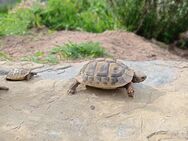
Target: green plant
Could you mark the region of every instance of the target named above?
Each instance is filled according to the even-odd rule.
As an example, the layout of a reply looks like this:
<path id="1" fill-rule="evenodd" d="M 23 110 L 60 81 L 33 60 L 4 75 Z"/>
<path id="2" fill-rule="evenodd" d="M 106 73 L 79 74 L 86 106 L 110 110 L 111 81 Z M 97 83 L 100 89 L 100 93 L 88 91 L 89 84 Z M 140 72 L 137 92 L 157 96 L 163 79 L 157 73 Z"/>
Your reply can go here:
<path id="1" fill-rule="evenodd" d="M 48 54 L 44 59 L 43 63 L 44 61 L 44 63 L 57 64 L 59 63 L 59 60 L 56 55 L 50 54 Z"/>
<path id="2" fill-rule="evenodd" d="M 102 32 L 108 29 L 114 29 L 121 26 L 120 25 L 120 24 L 116 17 L 111 10 L 110 6 L 109 8 L 106 1 L 104 0 L 93 0 L 88 3 L 88 8 L 79 13 L 79 26 L 83 29 L 90 32 Z"/>
<path id="3" fill-rule="evenodd" d="M 176 46 L 182 49 L 188 49 L 188 40 L 184 40 L 182 39 L 177 41 L 176 42 Z"/>
<path id="4" fill-rule="evenodd" d="M 144 7 L 145 5 L 144 0 L 116 0 L 112 0 L 108 2 L 110 3 L 111 7 L 118 18 L 119 21 L 125 26 L 128 31 L 132 31 L 136 30 L 138 26 L 140 21 L 142 20 L 144 11 Z"/>
<path id="5" fill-rule="evenodd" d="M 2 4 L 1 6 L 0 4 L 0 13 L 7 13 L 9 8 L 7 5 Z"/>
<path id="6" fill-rule="evenodd" d="M 109 3 L 113 9 L 117 16 L 121 22 L 129 31 L 133 31 L 140 35 L 141 35 L 147 38 L 155 38 L 161 41 L 163 41 L 167 43 L 173 42 L 181 32 L 188 30 L 188 1 L 172 0 L 160 1 L 162 0 L 156 0 L 152 1 L 148 0 L 110 0 Z"/>
<path id="7" fill-rule="evenodd" d="M 87 0 L 79 0 L 81 1 L 73 0 L 49 0 L 47 6 L 45 10 L 41 12 L 42 23 L 46 26 L 52 29 L 58 30 L 65 29 L 82 29 L 91 32 L 101 32 L 107 29 L 113 29 L 119 26 L 119 23 L 113 13 L 108 6 L 106 0 L 95 0 L 91 1 Z"/>
<path id="8" fill-rule="evenodd" d="M 27 29 L 31 27 L 33 17 L 33 13 L 29 10 L 24 9 L 24 10 L 21 9 L 16 12 L 17 13 L 12 13 L 8 14 L 3 17 L 1 17 L 0 22 L 0 34 L 3 35 L 7 35 L 22 34 L 26 33 Z"/>
<path id="9" fill-rule="evenodd" d="M 107 55 L 106 51 L 100 46 L 100 43 L 96 42 L 90 42 L 78 43 L 74 43 L 70 42 L 62 46 L 57 46 L 57 47 L 52 49 L 51 54 L 55 54 L 59 56 L 61 59 L 66 58 L 76 59 L 81 58 L 91 58 L 102 57 Z"/>
<path id="10" fill-rule="evenodd" d="M 121 26 L 120 25 L 116 17 L 108 6 L 106 0 L 95 0 L 91 1 L 87 0 L 79 0 L 81 1 L 73 0 L 49 0 L 45 8 L 41 7 L 40 4 L 36 4 L 29 8 L 21 9 L 16 9 L 14 13 L 0 14 L 0 35 L 6 35 L 25 34 L 30 28 L 35 27 L 39 28 L 43 26 L 43 25 L 51 29 L 56 30 L 68 29 L 71 30 L 79 29 L 91 32 L 102 32 L 108 29 L 114 29 Z"/>
<path id="11" fill-rule="evenodd" d="M 5 1 L 1 2 L 0 9 L 0 13 L 8 13 L 9 9 L 13 8 L 14 7 L 16 3 L 20 2 L 22 0 L 15 0 L 9 1 L 11 0 L 7 1 L 3 0 Z"/>
<path id="12" fill-rule="evenodd" d="M 2 51 L 0 51 L 0 60 L 10 60 L 11 59 L 9 55 L 6 53 Z"/>
<path id="13" fill-rule="evenodd" d="M 75 22 L 76 24 L 77 20 L 77 14 L 78 10 L 77 10 L 73 1 L 69 0 L 49 0 L 48 3 L 48 4 L 44 11 L 41 12 L 41 16 L 43 20 L 42 23 L 48 27 L 52 29 L 57 29 L 55 30 L 64 29 L 72 29 L 76 28 Z"/>
<path id="14" fill-rule="evenodd" d="M 37 28 L 42 26 L 41 22 L 41 18 L 39 14 L 42 9 L 41 9 L 39 5 L 37 5 L 37 4 L 30 8 L 20 8 L 15 10 L 15 11 L 7 13 L 4 13 L 0 14 L 0 35 L 8 35 L 23 34 L 27 33 L 28 29 L 35 27 Z"/>
<path id="15" fill-rule="evenodd" d="M 44 63 L 55 64 L 59 63 L 59 62 L 56 56 L 51 54 L 45 55 L 45 53 L 40 51 L 37 52 L 30 56 L 24 57 L 20 60 L 25 61 L 31 61 L 36 63 L 40 63 L 43 64 Z"/>

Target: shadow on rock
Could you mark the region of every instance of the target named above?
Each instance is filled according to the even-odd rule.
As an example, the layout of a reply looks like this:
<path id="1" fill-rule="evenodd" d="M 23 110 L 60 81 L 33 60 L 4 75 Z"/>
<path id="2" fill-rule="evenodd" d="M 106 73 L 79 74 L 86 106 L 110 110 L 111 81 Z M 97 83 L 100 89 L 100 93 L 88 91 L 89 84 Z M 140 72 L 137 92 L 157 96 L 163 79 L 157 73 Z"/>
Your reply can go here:
<path id="1" fill-rule="evenodd" d="M 128 97 L 127 92 L 125 88 L 120 88 L 112 90 L 106 90 L 90 87 L 87 86 L 86 89 L 82 89 L 78 90 L 76 94 L 83 94 L 94 95 L 102 99 L 108 100 L 123 101 L 133 101 L 135 103 L 147 103 L 147 104 L 151 103 L 160 97 L 166 94 L 165 93 L 165 92 L 158 90 L 160 89 L 153 88 L 153 87 L 141 84 L 135 84 L 134 87 L 135 93 L 133 98 Z"/>

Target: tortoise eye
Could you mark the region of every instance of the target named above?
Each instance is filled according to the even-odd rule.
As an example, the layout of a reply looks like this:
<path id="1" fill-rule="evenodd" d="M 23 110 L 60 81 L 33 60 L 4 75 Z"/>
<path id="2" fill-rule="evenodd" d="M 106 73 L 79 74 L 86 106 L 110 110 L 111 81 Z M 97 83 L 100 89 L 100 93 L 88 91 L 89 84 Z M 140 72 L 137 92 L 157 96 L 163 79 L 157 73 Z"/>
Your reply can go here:
<path id="1" fill-rule="evenodd" d="M 146 76 L 142 76 L 144 77 L 141 77 L 141 79 L 146 79 Z"/>

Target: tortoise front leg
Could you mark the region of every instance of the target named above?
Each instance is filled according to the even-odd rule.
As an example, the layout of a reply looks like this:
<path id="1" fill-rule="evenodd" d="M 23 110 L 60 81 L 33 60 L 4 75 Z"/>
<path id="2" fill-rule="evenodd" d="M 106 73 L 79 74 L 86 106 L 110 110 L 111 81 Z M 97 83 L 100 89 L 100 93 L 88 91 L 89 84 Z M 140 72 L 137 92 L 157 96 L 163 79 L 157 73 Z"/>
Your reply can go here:
<path id="1" fill-rule="evenodd" d="M 33 75 L 29 74 L 25 77 L 25 81 L 26 79 L 27 81 L 31 79 L 33 77 L 31 76 Z"/>
<path id="2" fill-rule="evenodd" d="M 80 83 L 75 79 L 74 80 L 74 81 L 70 86 L 67 92 L 70 96 L 71 95 L 75 93 L 76 91 L 76 89 Z"/>
<path id="3" fill-rule="evenodd" d="M 36 72 L 32 72 L 26 76 L 25 80 L 30 80 L 34 75 L 38 75 L 37 74 Z"/>
<path id="4" fill-rule="evenodd" d="M 132 86 L 132 82 L 128 83 L 125 87 L 127 90 L 127 92 L 129 97 L 133 97 L 134 95 L 134 90 Z"/>

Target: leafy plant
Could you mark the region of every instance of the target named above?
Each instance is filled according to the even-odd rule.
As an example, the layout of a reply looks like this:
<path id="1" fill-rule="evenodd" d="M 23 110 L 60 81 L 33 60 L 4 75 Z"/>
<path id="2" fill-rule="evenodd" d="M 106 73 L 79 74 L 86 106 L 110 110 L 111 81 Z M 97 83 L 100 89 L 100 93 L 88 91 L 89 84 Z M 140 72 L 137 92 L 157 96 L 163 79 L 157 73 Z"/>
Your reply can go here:
<path id="1" fill-rule="evenodd" d="M 29 9 L 30 8 L 22 8 L 18 9 L 13 12 L 5 13 L 0 14 L 0 35 L 15 35 L 19 34 L 21 35 L 27 33 L 28 29 L 35 27 L 38 28 L 42 26 L 41 22 L 41 18 L 39 14 L 39 13 L 41 10 L 40 6 L 38 5 L 34 5 L 34 6 Z"/>
<path id="2" fill-rule="evenodd" d="M 57 64 L 59 63 L 59 60 L 56 55 L 50 54 L 48 54 L 44 59 L 44 63 Z"/>
<path id="3" fill-rule="evenodd" d="M 62 46 L 58 46 L 54 48 L 47 54 L 46 54 L 43 52 L 39 51 L 30 56 L 23 57 L 21 60 L 24 61 L 30 61 L 38 63 L 45 63 L 56 64 L 58 63 L 62 60 L 67 58 L 70 59 L 90 58 L 94 58 L 99 57 L 109 56 L 106 52 L 101 46 L 100 43 L 96 42 L 92 42 L 74 43 L 70 42 L 66 44 L 65 44 Z"/>
<path id="4" fill-rule="evenodd" d="M 0 13 L 8 13 L 8 10 L 14 7 L 15 4 L 21 1 L 22 0 L 13 0 L 9 1 L 11 0 L 7 1 L 3 0 L 5 1 L 1 2 L 0 9 Z"/>
<path id="5" fill-rule="evenodd" d="M 113 29 L 117 26 L 119 26 L 119 22 L 118 22 L 108 6 L 106 1 L 100 0 L 95 0 L 91 1 L 87 0 L 82 0 L 78 1 L 74 0 L 49 0 L 47 6 L 45 10 L 41 12 L 42 22 L 44 25 L 52 29 L 60 30 L 63 29 L 82 29 L 91 32 L 101 32 L 107 29 Z"/>
<path id="6" fill-rule="evenodd" d="M 23 10 L 21 9 L 19 10 L 15 13 L 8 14 L 3 17 L 1 17 L 0 22 L 0 31 L 1 35 L 7 35 L 22 34 L 26 33 L 27 29 L 29 29 L 31 26 L 32 21 L 33 17 L 33 13 L 29 10 Z"/>
<path id="7" fill-rule="evenodd" d="M 59 62 L 56 56 L 51 54 L 45 55 L 44 52 L 39 51 L 34 54 L 30 56 L 24 57 L 20 60 L 25 61 L 30 61 L 38 63 L 43 63 L 41 64 L 46 63 L 55 64 L 59 63 Z"/>
<path id="8" fill-rule="evenodd" d="M 110 0 L 109 3 L 113 9 L 117 16 L 121 22 L 129 31 L 133 31 L 140 35 L 141 35 L 147 38 L 154 38 L 167 43 L 173 42 L 181 32 L 188 30 L 188 1 L 172 0 L 168 0 L 164 1 L 158 0 L 153 1 L 145 0 Z"/>
<path id="9" fill-rule="evenodd" d="M 176 41 L 176 46 L 182 49 L 187 49 L 188 47 L 188 40 L 184 40 L 183 39 Z"/>
<path id="10" fill-rule="evenodd" d="M 107 55 L 106 51 L 100 46 L 100 43 L 96 42 L 90 42 L 78 43 L 74 43 L 70 42 L 62 46 L 58 46 L 58 47 L 52 49 L 51 54 L 55 54 L 59 56 L 61 59 L 66 58 L 76 59 L 81 58 L 91 58 L 102 57 Z"/>
<path id="11" fill-rule="evenodd" d="M 77 20 L 77 13 L 78 11 L 75 6 L 74 2 L 70 0 L 49 0 L 48 3 L 48 4 L 45 10 L 41 12 L 41 16 L 43 20 L 42 23 L 48 27 L 52 29 L 57 29 L 55 30 L 64 29 L 71 29 L 76 28 L 75 22 L 76 24 Z"/>
<path id="12" fill-rule="evenodd" d="M 0 60 L 10 60 L 11 59 L 9 55 L 6 53 L 2 51 L 0 51 Z"/>
<path id="13" fill-rule="evenodd" d="M 83 10 L 79 15 L 79 26 L 83 29 L 90 32 L 102 32 L 108 29 L 114 29 L 121 26 L 120 25 L 120 24 L 116 17 L 111 10 L 111 9 L 108 5 L 106 1 L 102 1 L 92 0 L 94 1 L 90 1 L 88 5 L 89 5 L 87 9 Z"/>
<path id="14" fill-rule="evenodd" d="M 25 34 L 31 28 L 35 27 L 40 28 L 44 26 L 48 27 L 49 29 L 56 30 L 68 29 L 71 30 L 82 30 L 90 32 L 102 32 L 106 30 L 111 30 L 119 28 L 122 28 L 136 33 L 147 38 L 154 38 L 163 42 L 170 43 L 177 39 L 178 35 L 182 32 L 188 30 L 188 1 L 184 0 L 164 0 L 166 1 L 156 0 L 151 1 L 149 0 L 78 0 L 49 0 L 43 8 L 36 4 L 32 7 L 25 9 L 19 9 L 14 13 L 7 12 L 10 8 L 1 4 L 0 9 L 0 35 L 6 35 Z M 187 43 L 181 43 L 181 46 L 186 46 Z"/>

